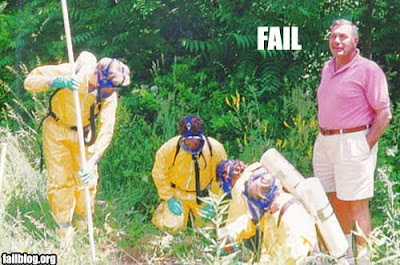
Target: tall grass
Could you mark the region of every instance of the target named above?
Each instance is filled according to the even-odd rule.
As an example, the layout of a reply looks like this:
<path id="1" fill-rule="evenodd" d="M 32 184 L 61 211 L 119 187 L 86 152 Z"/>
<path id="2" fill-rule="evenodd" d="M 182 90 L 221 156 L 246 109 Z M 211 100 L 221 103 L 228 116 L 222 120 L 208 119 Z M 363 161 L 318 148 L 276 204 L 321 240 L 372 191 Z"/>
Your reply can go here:
<path id="1" fill-rule="evenodd" d="M 380 168 L 378 171 L 378 178 L 384 187 L 383 192 L 386 196 L 386 203 L 379 208 L 383 213 L 385 217 L 382 224 L 374 229 L 372 232 L 368 243 L 372 251 L 375 264 L 387 264 L 400 265 L 400 193 L 394 191 L 393 186 L 399 184 L 389 179 L 388 175 L 387 168 Z"/>
<path id="2" fill-rule="evenodd" d="M 4 176 L 2 186 L 2 190 L 0 194 L 1 198 L 0 204 L 1 204 L 3 208 L 13 199 L 17 200 L 24 199 L 26 203 L 33 201 L 43 200 L 43 196 L 45 188 L 45 177 L 32 167 L 27 157 L 21 149 L 25 149 L 24 140 L 20 141 L 19 142 L 18 137 L 12 135 L 8 129 L 0 127 L 0 142 L 7 142 L 7 149 Z M 19 138 L 24 138 L 24 134 L 20 134 Z"/>
<path id="3" fill-rule="evenodd" d="M 83 233 L 76 233 L 73 247 L 68 251 L 60 248 L 60 243 L 56 234 L 57 227 L 51 215 L 48 203 L 46 199 L 46 172 L 42 173 L 32 167 L 30 162 L 24 151 L 27 147 L 24 143 L 24 133 L 14 135 L 8 129 L 0 127 L 0 142 L 7 142 L 7 151 L 4 177 L 0 194 L 0 253 L 9 253 L 14 252 L 34 254 L 58 254 L 58 264 L 91 264 L 90 251 L 87 236 Z M 111 228 L 111 222 L 108 218 L 107 212 L 103 212 L 97 207 L 100 214 L 96 219 L 101 225 L 96 225 L 95 234 L 98 264 L 119 264 L 136 263 L 134 258 L 117 245 L 114 239 L 122 231 Z M 103 220 L 99 221 L 99 216 L 106 216 Z"/>

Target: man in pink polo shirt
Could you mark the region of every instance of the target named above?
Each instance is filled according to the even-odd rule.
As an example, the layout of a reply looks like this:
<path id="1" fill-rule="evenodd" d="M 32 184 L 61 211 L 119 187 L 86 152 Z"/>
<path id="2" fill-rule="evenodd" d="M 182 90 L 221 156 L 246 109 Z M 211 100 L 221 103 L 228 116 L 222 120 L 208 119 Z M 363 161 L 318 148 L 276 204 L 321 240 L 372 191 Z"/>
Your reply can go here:
<path id="1" fill-rule="evenodd" d="M 329 41 L 329 45 L 333 58 L 324 64 L 320 85 L 317 92 L 318 101 L 318 116 L 320 131 L 315 142 L 313 160 L 314 173 L 321 181 L 333 207 L 343 230 L 349 241 L 350 247 L 352 242 L 351 231 L 355 229 L 355 221 L 367 236 L 371 230 L 371 224 L 369 208 L 369 199 L 373 197 L 374 181 L 374 174 L 377 156 L 378 142 L 391 118 L 390 105 L 386 78 L 384 73 L 376 63 L 361 56 L 357 48 L 358 38 L 357 27 L 347 20 L 341 19 L 333 22 Z M 362 237 L 356 237 L 357 247 L 357 264 L 370 264 L 369 252 Z M 347 255 L 350 263 L 355 264 L 351 246 Z"/>

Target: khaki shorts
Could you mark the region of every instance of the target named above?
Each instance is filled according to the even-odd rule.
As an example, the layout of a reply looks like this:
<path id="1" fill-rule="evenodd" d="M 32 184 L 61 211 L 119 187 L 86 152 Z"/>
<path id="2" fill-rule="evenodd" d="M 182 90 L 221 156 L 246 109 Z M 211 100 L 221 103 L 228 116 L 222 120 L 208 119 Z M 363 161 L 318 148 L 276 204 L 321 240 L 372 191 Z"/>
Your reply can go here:
<path id="1" fill-rule="evenodd" d="M 314 147 L 313 160 L 314 176 L 320 179 L 322 185 L 327 193 L 332 192 L 336 192 L 337 198 L 346 201 L 351 201 L 364 199 L 373 197 L 374 189 L 374 174 L 377 158 L 378 143 L 371 150 L 366 140 L 366 135 L 369 130 L 363 130 L 358 132 L 325 136 L 320 133 L 317 137 Z"/>

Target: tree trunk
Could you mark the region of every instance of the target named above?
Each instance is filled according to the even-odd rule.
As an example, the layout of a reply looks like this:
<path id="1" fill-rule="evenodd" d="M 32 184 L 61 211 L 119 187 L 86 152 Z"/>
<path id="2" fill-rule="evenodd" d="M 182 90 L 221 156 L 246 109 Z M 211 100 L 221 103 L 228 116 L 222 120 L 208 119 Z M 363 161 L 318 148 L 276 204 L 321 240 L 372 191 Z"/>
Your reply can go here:
<path id="1" fill-rule="evenodd" d="M 367 58 L 372 59 L 372 35 L 373 23 L 372 18 L 374 7 L 375 1 L 373 0 L 366 0 L 366 3 L 367 7 L 364 13 L 365 19 L 365 31 L 363 37 L 364 46 L 363 55 Z"/>

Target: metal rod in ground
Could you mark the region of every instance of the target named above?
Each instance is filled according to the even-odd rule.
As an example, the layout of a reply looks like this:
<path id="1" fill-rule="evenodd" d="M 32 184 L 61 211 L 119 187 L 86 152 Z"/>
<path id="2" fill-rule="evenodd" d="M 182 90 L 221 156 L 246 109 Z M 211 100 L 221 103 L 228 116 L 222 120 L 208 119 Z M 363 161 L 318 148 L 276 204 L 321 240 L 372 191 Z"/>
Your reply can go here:
<path id="1" fill-rule="evenodd" d="M 83 131 L 81 113 L 80 105 L 79 100 L 79 95 L 77 89 L 73 92 L 75 107 L 76 119 L 76 123 L 78 135 L 80 151 L 81 165 L 82 169 L 86 166 L 86 155 L 83 135 Z M 73 77 L 75 77 L 75 67 L 71 36 L 69 19 L 67 5 L 66 0 L 61 0 L 64 22 L 68 53 L 69 62 L 71 66 L 71 72 Z M 91 257 L 94 264 L 96 261 L 96 257 L 94 240 L 93 231 L 93 226 L 91 209 L 89 192 L 87 183 L 84 185 L 86 204 L 86 210 L 88 222 L 88 233 L 90 245 L 91 253 Z"/>

